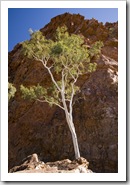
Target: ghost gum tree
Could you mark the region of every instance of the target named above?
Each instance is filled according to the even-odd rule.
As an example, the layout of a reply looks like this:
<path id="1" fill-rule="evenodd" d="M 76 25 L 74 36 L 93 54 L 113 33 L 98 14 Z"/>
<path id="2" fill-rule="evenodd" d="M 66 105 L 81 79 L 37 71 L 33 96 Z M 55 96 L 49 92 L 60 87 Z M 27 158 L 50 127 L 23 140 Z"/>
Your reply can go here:
<path id="1" fill-rule="evenodd" d="M 31 36 L 30 40 L 23 43 L 23 52 L 26 57 L 36 60 L 37 62 L 41 62 L 43 66 L 47 71 L 50 77 L 51 81 L 50 87 L 46 88 L 38 84 L 37 86 L 25 87 L 22 84 L 20 88 L 22 93 L 23 98 L 26 98 L 36 100 L 40 102 L 47 102 L 50 106 L 55 105 L 62 109 L 64 111 L 65 115 L 72 137 L 75 155 L 76 159 L 80 157 L 78 142 L 73 120 L 73 100 L 75 95 L 80 91 L 80 87 L 77 86 L 76 83 L 80 75 L 86 74 L 86 73 L 96 71 L 96 63 L 91 63 L 91 58 L 100 54 L 101 49 L 102 45 L 102 42 L 98 41 L 94 44 L 88 49 L 84 42 L 84 38 L 78 35 L 72 34 L 67 33 L 67 26 L 62 27 L 58 27 L 55 34 L 55 40 L 47 39 L 42 34 L 40 31 L 35 32 L 31 32 Z"/>

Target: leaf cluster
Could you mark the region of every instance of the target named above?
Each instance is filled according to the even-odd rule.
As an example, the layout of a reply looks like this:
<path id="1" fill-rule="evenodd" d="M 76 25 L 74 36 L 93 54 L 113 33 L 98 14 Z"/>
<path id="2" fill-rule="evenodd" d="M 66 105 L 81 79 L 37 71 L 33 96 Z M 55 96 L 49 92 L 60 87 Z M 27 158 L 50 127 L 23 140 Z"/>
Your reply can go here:
<path id="1" fill-rule="evenodd" d="M 16 90 L 15 86 L 11 83 L 8 82 L 8 100 L 9 100 L 15 96 Z"/>
<path id="2" fill-rule="evenodd" d="M 44 102 L 48 102 L 51 106 L 55 103 L 59 103 L 59 93 L 53 83 L 48 89 L 47 87 L 47 89 L 42 86 L 40 86 L 39 84 L 36 86 L 26 87 L 22 85 L 20 86 L 20 90 L 22 94 L 22 98 L 29 100 L 38 100 L 38 99 L 43 101 Z"/>
<path id="3" fill-rule="evenodd" d="M 96 57 L 97 59 L 100 55 L 101 51 L 101 49 L 104 45 L 102 41 L 98 41 L 94 43 L 91 47 L 89 51 L 90 55 L 90 58 Z"/>
<path id="4" fill-rule="evenodd" d="M 46 39 L 45 36 L 42 35 L 42 32 L 38 31 L 37 32 L 33 32 L 31 35 L 31 39 L 29 40 L 25 40 L 27 41 L 23 42 L 22 47 L 22 53 L 29 58 L 32 58 L 30 59 L 34 58 L 34 56 L 38 58 L 39 59 L 43 58 L 46 59 L 50 57 L 50 49 L 52 44 L 53 46 L 53 41 L 49 40 Z"/>
<path id="5" fill-rule="evenodd" d="M 20 90 L 22 94 L 22 97 L 25 99 L 34 100 L 38 98 L 42 98 L 47 94 L 47 90 L 38 84 L 37 86 L 26 87 L 22 85 L 20 86 Z"/>

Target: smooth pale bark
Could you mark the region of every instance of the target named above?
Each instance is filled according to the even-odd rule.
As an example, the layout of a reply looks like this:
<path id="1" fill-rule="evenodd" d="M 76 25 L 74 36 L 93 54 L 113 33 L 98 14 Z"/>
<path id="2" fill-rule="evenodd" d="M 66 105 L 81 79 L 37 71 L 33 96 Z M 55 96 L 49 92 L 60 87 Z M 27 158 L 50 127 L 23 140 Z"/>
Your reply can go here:
<path id="1" fill-rule="evenodd" d="M 73 122 L 70 121 L 72 120 L 68 121 L 67 122 L 72 136 L 73 144 L 74 148 L 75 156 L 76 159 L 80 158 L 79 146 L 78 145 L 77 136 L 75 130 L 75 128 Z"/>
<path id="2" fill-rule="evenodd" d="M 78 147 L 77 135 L 76 134 L 74 125 L 72 117 L 72 111 L 71 114 L 68 112 L 67 106 L 65 100 L 64 93 L 61 93 L 62 99 L 63 104 L 66 118 L 66 120 L 68 124 L 72 137 L 73 144 L 74 148 L 75 156 L 76 159 L 80 158 L 79 145 Z"/>

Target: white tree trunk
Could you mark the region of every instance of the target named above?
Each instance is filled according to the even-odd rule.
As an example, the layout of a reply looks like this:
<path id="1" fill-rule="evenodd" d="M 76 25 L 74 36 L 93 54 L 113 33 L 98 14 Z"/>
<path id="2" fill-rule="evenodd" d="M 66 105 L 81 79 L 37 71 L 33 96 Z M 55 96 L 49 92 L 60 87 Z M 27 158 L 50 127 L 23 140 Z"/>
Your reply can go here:
<path id="1" fill-rule="evenodd" d="M 76 160 L 77 159 L 80 158 L 79 146 L 78 145 L 77 137 L 74 127 L 71 131 L 72 138 L 74 147 L 75 155 Z M 68 122 L 68 124 L 69 124 L 69 123 Z"/>
<path id="2" fill-rule="evenodd" d="M 75 156 L 76 159 L 80 158 L 79 146 L 78 145 L 77 136 L 75 130 L 74 124 L 70 118 L 69 112 L 68 114 L 65 110 L 66 118 L 71 134 L 74 148 Z"/>
<path id="3" fill-rule="evenodd" d="M 62 85 L 63 88 L 61 92 L 62 101 L 65 113 L 66 119 L 67 122 L 72 136 L 73 144 L 74 148 L 75 156 L 76 159 L 80 158 L 79 146 L 78 145 L 77 136 L 75 131 L 74 122 L 73 124 L 72 109 L 72 100 L 70 103 L 70 113 L 68 110 L 67 105 L 65 100 L 64 85 L 64 81 L 62 81 L 63 85 L 62 83 L 63 87 Z"/>

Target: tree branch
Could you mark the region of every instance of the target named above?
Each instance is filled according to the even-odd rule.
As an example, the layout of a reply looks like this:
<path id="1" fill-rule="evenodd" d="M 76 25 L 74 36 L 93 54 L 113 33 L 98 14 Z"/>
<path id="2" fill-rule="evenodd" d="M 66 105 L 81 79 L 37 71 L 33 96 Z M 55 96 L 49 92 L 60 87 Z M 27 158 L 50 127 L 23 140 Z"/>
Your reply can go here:
<path id="1" fill-rule="evenodd" d="M 64 68 L 62 71 L 62 86 L 61 93 L 62 101 L 64 108 L 64 109 L 66 113 L 67 114 L 68 114 L 68 110 L 65 97 L 65 84 L 64 79 L 65 75 L 64 72 Z"/>
<path id="2" fill-rule="evenodd" d="M 65 83 L 64 79 L 65 75 L 64 72 L 64 68 L 62 71 L 62 92 L 65 92 Z"/>
<path id="3" fill-rule="evenodd" d="M 70 99 L 66 99 L 64 100 L 70 102 Z"/>
<path id="4" fill-rule="evenodd" d="M 54 77 L 50 69 L 54 66 L 47 67 L 49 66 L 47 66 L 47 62 L 49 59 L 48 57 L 48 60 L 45 59 L 45 57 L 42 57 L 42 59 L 36 57 L 34 53 L 33 56 L 36 60 L 41 62 L 43 65 L 48 71 L 51 77 L 52 81 L 60 92 L 61 92 L 61 90 L 54 78 Z"/>
<path id="5" fill-rule="evenodd" d="M 57 106 L 61 108 L 63 110 L 65 110 L 64 107 L 63 107 L 57 103 L 55 102 L 53 102 L 46 100 L 35 99 L 38 101 L 44 103 L 50 103 L 48 104 L 52 103 Z"/>
<path id="6" fill-rule="evenodd" d="M 70 71 L 69 64 L 68 66 L 63 63 L 63 60 L 62 62 L 62 66 L 63 64 L 64 68 L 68 70 L 70 74 L 73 79 L 74 81 L 75 79 L 75 78 Z M 68 61 L 68 60 L 67 59 L 67 61 Z"/>
<path id="7" fill-rule="evenodd" d="M 59 91 L 61 92 L 61 90 L 54 78 L 54 77 L 50 69 L 50 68 L 45 65 L 44 66 L 48 71 L 50 75 L 53 82 Z"/>
<path id="8" fill-rule="evenodd" d="M 72 105 L 74 94 L 74 83 L 71 84 L 72 90 L 72 92 L 69 105 L 70 112 L 70 116 L 72 117 L 72 112 L 73 106 Z M 73 118 L 71 118 L 71 119 L 72 119 Z"/>

